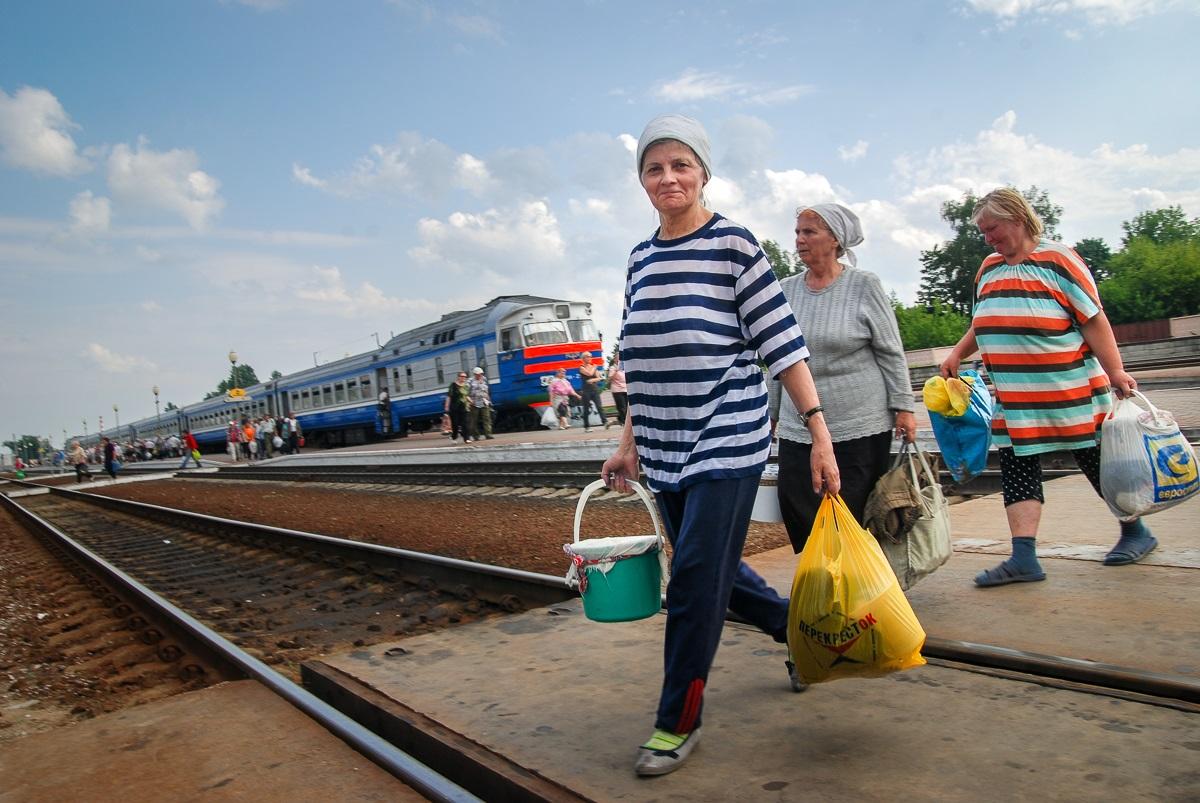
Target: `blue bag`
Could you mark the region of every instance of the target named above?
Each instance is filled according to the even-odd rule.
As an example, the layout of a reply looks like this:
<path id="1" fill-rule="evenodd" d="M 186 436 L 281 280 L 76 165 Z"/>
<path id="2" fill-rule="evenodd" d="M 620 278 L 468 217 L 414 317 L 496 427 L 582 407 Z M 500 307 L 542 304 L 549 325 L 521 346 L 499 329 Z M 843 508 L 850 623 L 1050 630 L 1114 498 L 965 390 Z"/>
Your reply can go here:
<path id="1" fill-rule="evenodd" d="M 988 453 L 991 443 L 991 424 L 993 413 L 993 400 L 982 377 L 974 370 L 962 370 L 958 376 L 965 380 L 973 377 L 971 394 L 968 408 L 962 416 L 950 417 L 928 410 L 932 426 L 944 462 L 956 483 L 963 483 L 982 473 L 986 467 Z"/>

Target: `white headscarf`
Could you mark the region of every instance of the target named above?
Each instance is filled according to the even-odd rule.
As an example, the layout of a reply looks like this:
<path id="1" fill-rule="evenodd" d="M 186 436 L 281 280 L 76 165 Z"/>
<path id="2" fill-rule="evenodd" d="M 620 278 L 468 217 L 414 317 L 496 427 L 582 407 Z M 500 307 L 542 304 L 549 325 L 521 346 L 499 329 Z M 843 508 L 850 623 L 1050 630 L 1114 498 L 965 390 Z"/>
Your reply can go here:
<path id="1" fill-rule="evenodd" d="M 636 156 L 636 166 L 639 179 L 645 152 L 652 144 L 664 140 L 673 140 L 683 143 L 692 149 L 700 161 L 706 175 L 706 179 L 712 179 L 711 152 L 708 137 L 702 125 L 692 118 L 675 114 L 657 116 L 647 124 L 638 142 Z"/>
<path id="2" fill-rule="evenodd" d="M 839 261 L 844 261 L 851 266 L 856 266 L 857 260 L 851 248 L 862 243 L 864 239 L 860 221 L 857 215 L 845 206 L 833 203 L 804 207 L 799 211 L 811 211 L 822 217 L 840 246 Z"/>

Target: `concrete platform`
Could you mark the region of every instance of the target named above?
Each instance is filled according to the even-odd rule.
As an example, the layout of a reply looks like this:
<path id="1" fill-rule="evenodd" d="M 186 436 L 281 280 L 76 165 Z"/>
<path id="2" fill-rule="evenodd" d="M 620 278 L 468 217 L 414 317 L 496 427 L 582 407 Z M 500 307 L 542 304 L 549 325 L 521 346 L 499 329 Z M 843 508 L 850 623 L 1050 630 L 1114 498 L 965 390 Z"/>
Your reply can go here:
<path id="1" fill-rule="evenodd" d="M 8 803 L 60 803 L 66 801 L 133 803 L 140 801 L 419 801 L 425 799 L 337 739 L 276 695 L 252 680 L 222 684 L 21 739 L 0 749 L 0 801 Z"/>
<path id="2" fill-rule="evenodd" d="M 800 696 L 790 691 L 783 665 L 785 650 L 754 629 L 728 625 L 708 686 L 702 741 L 691 764 L 666 778 L 638 779 L 631 771 L 636 746 L 650 734 L 660 679 L 664 616 L 614 626 L 586 621 L 578 601 L 560 606 L 328 658 L 323 668 L 344 693 L 388 697 L 531 772 L 593 800 L 779 801 L 784 800 L 856 801 L 905 799 L 998 800 L 1195 799 L 1200 793 L 1200 715 L 929 665 L 875 680 L 845 680 L 815 686 Z"/>
<path id="3" fill-rule="evenodd" d="M 963 800 L 1200 800 L 1200 714 L 931 665 L 875 680 L 841 680 L 792 695 L 783 666 L 786 650 L 755 630 L 728 624 L 707 689 L 703 740 L 692 765 L 664 779 L 637 779 L 631 769 L 636 746 L 650 734 L 659 687 L 664 616 L 614 626 L 589 622 L 576 602 L 328 658 L 305 675 L 319 694 L 334 694 L 383 720 L 391 703 L 405 715 L 425 718 L 457 737 L 585 798 L 600 800 L 889 800 L 906 797 Z M 1116 524 L 1082 477 L 1048 482 L 1044 540 L 1062 555 L 1045 559 L 1048 581 L 989 589 L 974 588 L 971 577 L 1006 553 L 1007 531 L 997 500 L 981 499 L 952 507 L 955 536 L 968 547 L 909 593 L 928 635 L 1200 677 L 1200 599 L 1195 560 L 1200 534 L 1194 524 L 1195 502 L 1158 514 L 1150 520 L 1163 545 L 1151 564 L 1105 568 L 1097 560 L 1115 539 Z M 784 594 L 789 589 L 796 556 L 784 548 L 750 560 Z"/>

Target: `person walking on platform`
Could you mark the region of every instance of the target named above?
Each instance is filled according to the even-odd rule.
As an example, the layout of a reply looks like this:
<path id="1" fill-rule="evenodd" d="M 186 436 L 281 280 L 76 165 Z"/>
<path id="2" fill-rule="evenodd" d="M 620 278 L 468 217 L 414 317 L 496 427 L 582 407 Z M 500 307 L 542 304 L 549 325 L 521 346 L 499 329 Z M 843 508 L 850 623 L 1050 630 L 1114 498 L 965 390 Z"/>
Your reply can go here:
<path id="1" fill-rule="evenodd" d="M 673 114 L 652 119 L 640 137 L 636 153 L 637 175 L 661 222 L 651 237 L 634 248 L 628 261 L 619 349 L 626 366 L 630 408 L 616 451 L 602 464 L 601 479 L 612 489 L 624 492 L 643 469 L 674 551 L 668 591 L 663 683 L 652 736 L 639 748 L 634 772 L 647 777 L 673 772 L 687 760 L 699 740 L 705 687 L 729 610 L 785 644 L 789 603 L 741 560 L 753 504 L 771 446 L 767 393 L 759 361 L 780 381 L 807 420 L 812 436 L 813 489 L 836 495 L 841 485 L 832 445 L 807 363 L 804 337 L 757 240 L 745 228 L 707 209 L 702 189 L 712 176 L 709 140 L 698 121 Z"/>
<path id="2" fill-rule="evenodd" d="M 183 446 L 185 453 L 182 461 L 179 467 L 180 470 L 186 468 L 189 460 L 194 460 L 197 468 L 203 467 L 199 458 L 199 445 L 195 438 L 189 430 L 184 430 L 183 435 Z"/>
<path id="3" fill-rule="evenodd" d="M 111 479 L 115 480 L 117 475 L 117 464 L 119 460 L 119 448 L 108 437 L 104 437 L 102 442 L 103 444 L 103 463 L 105 471 L 108 473 Z"/>
<path id="4" fill-rule="evenodd" d="M 613 360 L 608 372 L 609 389 L 612 395 L 616 409 L 616 417 L 618 425 L 624 425 L 628 406 L 628 397 L 625 373 L 620 358 L 619 351 L 614 352 Z"/>
<path id="5" fill-rule="evenodd" d="M 492 406 L 490 398 L 490 386 L 482 367 L 474 367 L 473 376 L 468 382 L 469 412 L 469 429 L 475 441 L 480 440 L 481 435 L 487 439 L 494 439 L 492 432 Z"/>
<path id="6" fill-rule="evenodd" d="M 234 421 L 229 421 L 226 432 L 227 450 L 230 455 L 233 462 L 238 462 L 240 452 L 241 430 Z"/>
<path id="7" fill-rule="evenodd" d="M 796 249 L 806 269 L 779 282 L 813 354 L 808 364 L 825 409 L 842 483 L 841 497 L 857 521 L 861 522 L 869 493 L 890 466 L 892 434 L 913 443 L 917 433 L 911 382 L 893 308 L 876 274 L 859 269 L 852 247 L 864 241 L 860 221 L 853 211 L 839 204 L 823 204 L 798 210 L 795 221 Z M 779 445 L 778 497 L 783 520 L 795 552 L 801 552 L 812 530 L 823 495 L 813 491 L 809 473 L 811 437 L 799 410 L 782 395 L 778 381 L 768 382 L 772 420 L 776 422 Z"/>
<path id="8" fill-rule="evenodd" d="M 558 426 L 560 430 L 570 429 L 570 398 L 582 398 L 574 389 L 567 377 L 565 368 L 558 368 L 554 377 L 547 386 L 550 404 L 558 418 Z"/>
<path id="9" fill-rule="evenodd" d="M 90 481 L 95 479 L 88 468 L 87 454 L 78 440 L 72 442 L 67 458 L 70 464 L 74 467 L 77 483 L 81 483 L 85 474 Z"/>
<path id="10" fill-rule="evenodd" d="M 603 380 L 597 368 L 593 363 L 591 354 L 585 354 L 581 359 L 579 371 L 581 380 L 581 393 L 584 427 L 585 432 L 590 431 L 589 408 L 593 406 L 601 423 L 606 430 L 610 425 L 606 418 L 601 401 L 600 385 Z"/>
<path id="11" fill-rule="evenodd" d="M 978 201 L 971 218 L 995 252 L 984 260 L 975 278 L 975 304 L 971 326 L 940 366 L 942 376 L 956 376 L 961 363 L 978 348 L 997 392 L 991 432 L 1000 457 L 1002 490 L 1013 550 L 1009 559 L 976 575 L 975 582 L 981 588 L 1046 579 L 1037 557 L 1036 542 L 1044 499 L 1040 455 L 1068 449 L 1098 494 L 1100 465 L 1099 429 L 1112 404 L 1112 390 L 1123 399 L 1138 383 L 1124 369 L 1111 326 L 1102 308 L 1096 284 L 1085 262 L 1069 247 L 1042 238 L 1043 225 L 1027 200 L 1013 188 L 994 189 Z M 1120 523 L 1120 539 L 1104 559 L 1104 565 L 1124 565 L 1139 561 L 1157 546 L 1157 541 L 1140 519 Z"/>
<path id="12" fill-rule="evenodd" d="M 455 381 L 449 385 L 444 403 L 444 411 L 449 415 L 451 423 L 451 433 L 450 437 L 452 442 L 461 436 L 463 445 L 468 443 L 470 438 L 468 415 L 469 395 L 469 390 L 467 386 L 467 375 L 465 371 L 458 374 Z"/>

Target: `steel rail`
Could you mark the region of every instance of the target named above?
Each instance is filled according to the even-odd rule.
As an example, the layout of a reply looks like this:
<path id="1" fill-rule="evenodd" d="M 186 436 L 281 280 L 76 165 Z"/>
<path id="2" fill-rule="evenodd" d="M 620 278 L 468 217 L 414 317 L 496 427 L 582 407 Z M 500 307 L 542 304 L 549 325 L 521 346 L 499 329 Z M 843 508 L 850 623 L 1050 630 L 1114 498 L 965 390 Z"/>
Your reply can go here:
<path id="1" fill-rule="evenodd" d="M 24 521 L 31 523 L 48 535 L 68 554 L 144 605 L 152 609 L 246 675 L 259 681 L 375 763 L 431 800 L 451 802 L 481 801 L 477 797 L 401 750 L 253 657 L 96 554 L 72 539 L 53 525 L 20 505 L 17 501 L 4 496 L 3 502 Z"/>

